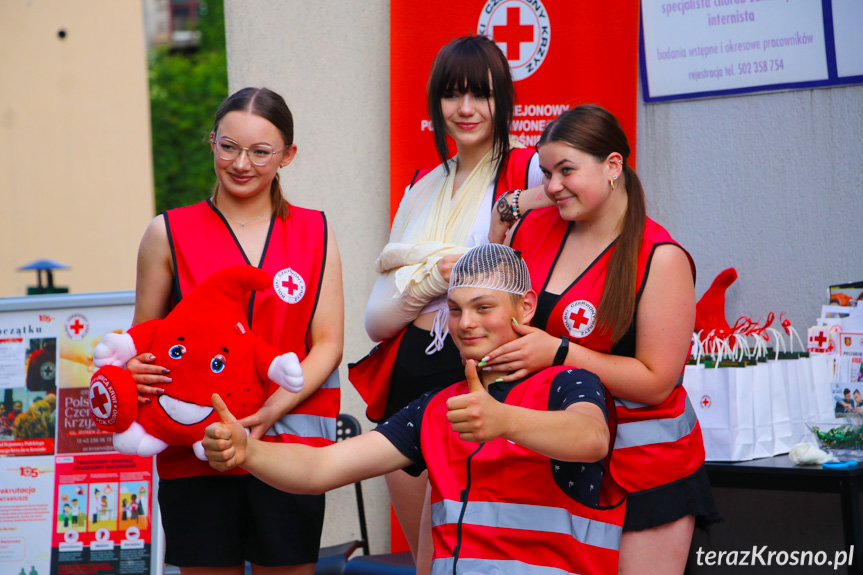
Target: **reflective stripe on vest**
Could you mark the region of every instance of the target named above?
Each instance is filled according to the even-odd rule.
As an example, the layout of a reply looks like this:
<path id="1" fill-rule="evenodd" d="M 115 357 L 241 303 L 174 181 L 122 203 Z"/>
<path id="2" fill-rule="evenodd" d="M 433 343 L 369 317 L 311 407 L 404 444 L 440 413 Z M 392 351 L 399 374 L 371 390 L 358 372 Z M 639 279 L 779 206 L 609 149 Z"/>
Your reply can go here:
<path id="1" fill-rule="evenodd" d="M 323 389 L 340 388 L 340 379 L 338 369 L 333 372 L 327 378 L 321 385 L 319 389 Z"/>
<path id="2" fill-rule="evenodd" d="M 623 527 L 574 515 L 562 508 L 510 503 L 469 501 L 461 523 L 496 528 L 518 529 L 569 535 L 580 542 L 589 545 L 618 551 Z M 451 500 L 442 500 L 432 505 L 432 527 L 447 524 L 457 524 L 463 507 L 463 503 Z"/>
<path id="3" fill-rule="evenodd" d="M 490 575 L 569 575 L 568 571 L 552 567 L 533 565 L 518 561 L 510 560 L 497 560 L 466 558 L 459 558 L 458 563 L 458 572 L 467 574 Z M 452 575 L 455 558 L 449 558 L 433 559 L 430 575 Z"/>
<path id="4" fill-rule="evenodd" d="M 283 434 L 303 437 L 321 437 L 334 442 L 336 439 L 336 418 L 319 416 L 306 414 L 296 414 L 288 413 L 280 418 L 266 433 L 266 435 L 274 436 Z"/>
<path id="5" fill-rule="evenodd" d="M 617 428 L 617 435 L 614 447 L 615 450 L 646 445 L 675 442 L 689 435 L 694 429 L 697 422 L 697 417 L 688 396 L 685 396 L 685 411 L 676 417 L 664 419 L 652 419 L 619 424 Z"/>

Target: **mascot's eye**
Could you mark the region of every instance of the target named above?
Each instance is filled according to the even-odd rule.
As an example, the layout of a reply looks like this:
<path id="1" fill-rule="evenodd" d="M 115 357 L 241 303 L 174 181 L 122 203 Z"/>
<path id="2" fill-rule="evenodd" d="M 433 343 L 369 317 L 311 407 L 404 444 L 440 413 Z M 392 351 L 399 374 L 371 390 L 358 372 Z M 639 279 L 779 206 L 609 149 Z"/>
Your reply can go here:
<path id="1" fill-rule="evenodd" d="M 186 348 L 181 345 L 176 345 L 170 348 L 169 353 L 170 357 L 174 359 L 181 359 L 186 352 Z"/>
<path id="2" fill-rule="evenodd" d="M 225 368 L 225 358 L 220 355 L 216 355 L 211 361 L 211 368 L 214 373 L 221 373 Z"/>

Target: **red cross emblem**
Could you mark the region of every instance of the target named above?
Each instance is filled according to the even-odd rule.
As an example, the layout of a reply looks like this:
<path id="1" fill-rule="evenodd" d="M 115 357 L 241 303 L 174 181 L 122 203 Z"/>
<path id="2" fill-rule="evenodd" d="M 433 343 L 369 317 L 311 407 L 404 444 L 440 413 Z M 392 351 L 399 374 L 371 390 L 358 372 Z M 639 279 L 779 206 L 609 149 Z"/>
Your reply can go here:
<path id="1" fill-rule="evenodd" d="M 101 416 L 106 417 L 109 413 L 108 408 L 110 404 L 110 399 L 101 386 L 94 386 L 91 388 L 92 392 L 90 400 L 92 410 Z"/>
<path id="2" fill-rule="evenodd" d="M 517 61 L 521 59 L 521 42 L 533 42 L 534 38 L 534 30 L 532 25 L 522 25 L 520 21 L 520 7 L 507 7 L 506 14 L 506 25 L 492 25 L 492 35 L 495 42 L 507 45 L 506 46 L 505 54 L 508 60 L 513 60 Z"/>
<path id="3" fill-rule="evenodd" d="M 569 303 L 563 311 L 563 323 L 571 338 L 581 338 L 585 337 L 591 333 L 595 327 L 597 314 L 595 306 L 590 302 L 586 300 L 580 300 Z"/>
<path id="4" fill-rule="evenodd" d="M 517 82 L 530 76 L 541 66 L 549 52 L 551 37 L 551 26 L 548 13 L 541 0 L 486 0 L 479 12 L 479 19 L 477 27 L 477 34 L 491 38 L 503 52 L 510 66 L 513 80 Z"/>
<path id="5" fill-rule="evenodd" d="M 705 395 L 706 396 L 703 396 L 700 402 L 703 408 L 705 409 L 709 408 L 712 403 L 712 401 L 710 397 Z"/>
<path id="6" fill-rule="evenodd" d="M 276 293 L 282 300 L 289 304 L 295 304 L 302 300 L 306 291 L 306 283 L 302 276 L 297 272 L 290 268 L 286 268 L 275 274 L 273 281 L 273 286 Z"/>
<path id="7" fill-rule="evenodd" d="M 827 339 L 823 331 L 819 331 L 817 336 L 816 337 L 810 339 L 814 339 L 817 342 L 819 347 L 823 347 L 823 346 Z"/>
<path id="8" fill-rule="evenodd" d="M 73 340 L 80 340 L 87 336 L 89 331 L 89 322 L 86 316 L 78 312 L 67 317 L 64 322 L 64 327 L 66 335 Z"/>
<path id="9" fill-rule="evenodd" d="M 296 290 L 299 289 L 299 285 L 295 283 L 292 276 L 288 276 L 288 281 L 282 281 L 282 286 L 288 289 L 288 294 L 293 295 Z"/>
<path id="10" fill-rule="evenodd" d="M 586 324 L 591 320 L 586 316 L 584 307 L 578 310 L 578 314 L 570 313 L 569 318 L 573 321 L 573 325 L 575 329 L 580 329 L 582 325 Z"/>

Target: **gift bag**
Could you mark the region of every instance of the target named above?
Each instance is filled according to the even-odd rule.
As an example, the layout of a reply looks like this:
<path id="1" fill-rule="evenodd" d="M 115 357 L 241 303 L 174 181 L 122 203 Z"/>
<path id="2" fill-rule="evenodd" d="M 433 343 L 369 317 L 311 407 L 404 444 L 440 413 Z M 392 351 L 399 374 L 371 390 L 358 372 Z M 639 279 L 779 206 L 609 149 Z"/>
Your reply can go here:
<path id="1" fill-rule="evenodd" d="M 788 389 L 789 385 L 786 366 L 788 360 L 774 359 L 768 361 L 771 417 L 773 439 L 772 454 L 775 455 L 788 453 L 795 443 L 795 439 L 792 427 L 792 421 L 790 411 L 789 393 Z"/>
<path id="2" fill-rule="evenodd" d="M 742 461 L 752 459 L 753 447 L 753 420 L 751 379 L 747 374 L 748 370 L 741 367 L 716 367 L 720 362 L 711 363 L 709 368 L 700 362 L 686 366 L 684 376 L 684 386 L 695 410 L 701 427 L 707 461 Z"/>
<path id="3" fill-rule="evenodd" d="M 806 421 L 814 421 L 814 419 L 807 419 L 810 415 L 817 418 L 817 406 L 810 398 L 806 384 L 807 379 L 800 373 L 810 369 L 809 364 L 801 359 L 808 359 L 808 353 L 797 331 L 790 325 L 790 321 L 786 319 L 781 322 L 789 341 L 789 348 L 787 353 L 780 353 L 779 358 L 784 371 L 784 375 L 788 397 L 789 413 L 791 421 L 792 445 L 807 441 L 810 433 L 806 425 Z M 794 352 L 794 343 L 795 337 L 799 346 L 799 350 Z"/>
<path id="4" fill-rule="evenodd" d="M 751 374 L 752 384 L 752 401 L 754 434 L 753 457 L 757 459 L 774 455 L 774 437 L 772 420 L 771 373 L 770 367 L 765 358 L 761 358 L 753 365 L 742 370 Z"/>
<path id="5" fill-rule="evenodd" d="M 806 410 L 804 406 L 804 389 L 802 385 L 802 380 L 799 374 L 801 366 L 807 367 L 800 360 L 799 355 L 792 352 L 786 357 L 780 356 L 779 362 L 782 368 L 783 377 L 786 382 L 786 386 L 791 426 L 792 445 L 805 441 L 808 436 L 808 430 L 805 424 L 806 420 L 805 416 Z"/>
<path id="6" fill-rule="evenodd" d="M 812 354 L 807 353 L 800 356 L 796 363 L 797 369 L 796 369 L 801 398 L 801 410 L 804 423 L 816 422 L 821 420 L 818 401 L 814 379 L 814 370 L 812 362 Z"/>
<path id="7" fill-rule="evenodd" d="M 774 335 L 775 353 L 768 357 L 770 400 L 773 441 L 772 453 L 775 455 L 788 453 L 795 443 L 792 427 L 791 410 L 789 398 L 789 385 L 786 366 L 787 359 L 779 359 L 783 354 L 788 355 L 785 339 L 778 330 L 771 328 L 766 329 Z"/>

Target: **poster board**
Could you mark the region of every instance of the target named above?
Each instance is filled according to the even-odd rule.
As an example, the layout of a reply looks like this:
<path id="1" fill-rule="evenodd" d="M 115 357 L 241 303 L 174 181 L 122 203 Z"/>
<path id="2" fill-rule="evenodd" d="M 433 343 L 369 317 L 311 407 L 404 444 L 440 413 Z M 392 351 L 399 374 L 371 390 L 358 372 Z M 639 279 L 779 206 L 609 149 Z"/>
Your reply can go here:
<path id="1" fill-rule="evenodd" d="M 0 478 L 0 573 L 52 574 L 87 573 L 94 575 L 150 575 L 160 571 L 160 561 L 152 561 L 152 550 L 159 541 L 154 502 L 154 471 L 152 458 L 130 457 L 113 452 L 111 434 L 95 428 L 89 416 L 89 378 L 95 372 L 91 351 L 107 332 L 126 330 L 131 324 L 134 307 L 134 292 L 112 292 L 108 293 L 50 295 L 0 299 L 0 403 L 5 411 L 0 430 Z M 131 506 L 132 494 L 136 503 L 134 519 Z M 99 489 L 99 505 L 95 505 L 95 490 Z"/>
<path id="2" fill-rule="evenodd" d="M 863 3 L 854 0 L 645 0 L 641 4 L 641 63 L 643 98 L 646 103 L 750 93 L 754 92 L 825 87 L 863 83 L 863 34 Z"/>

